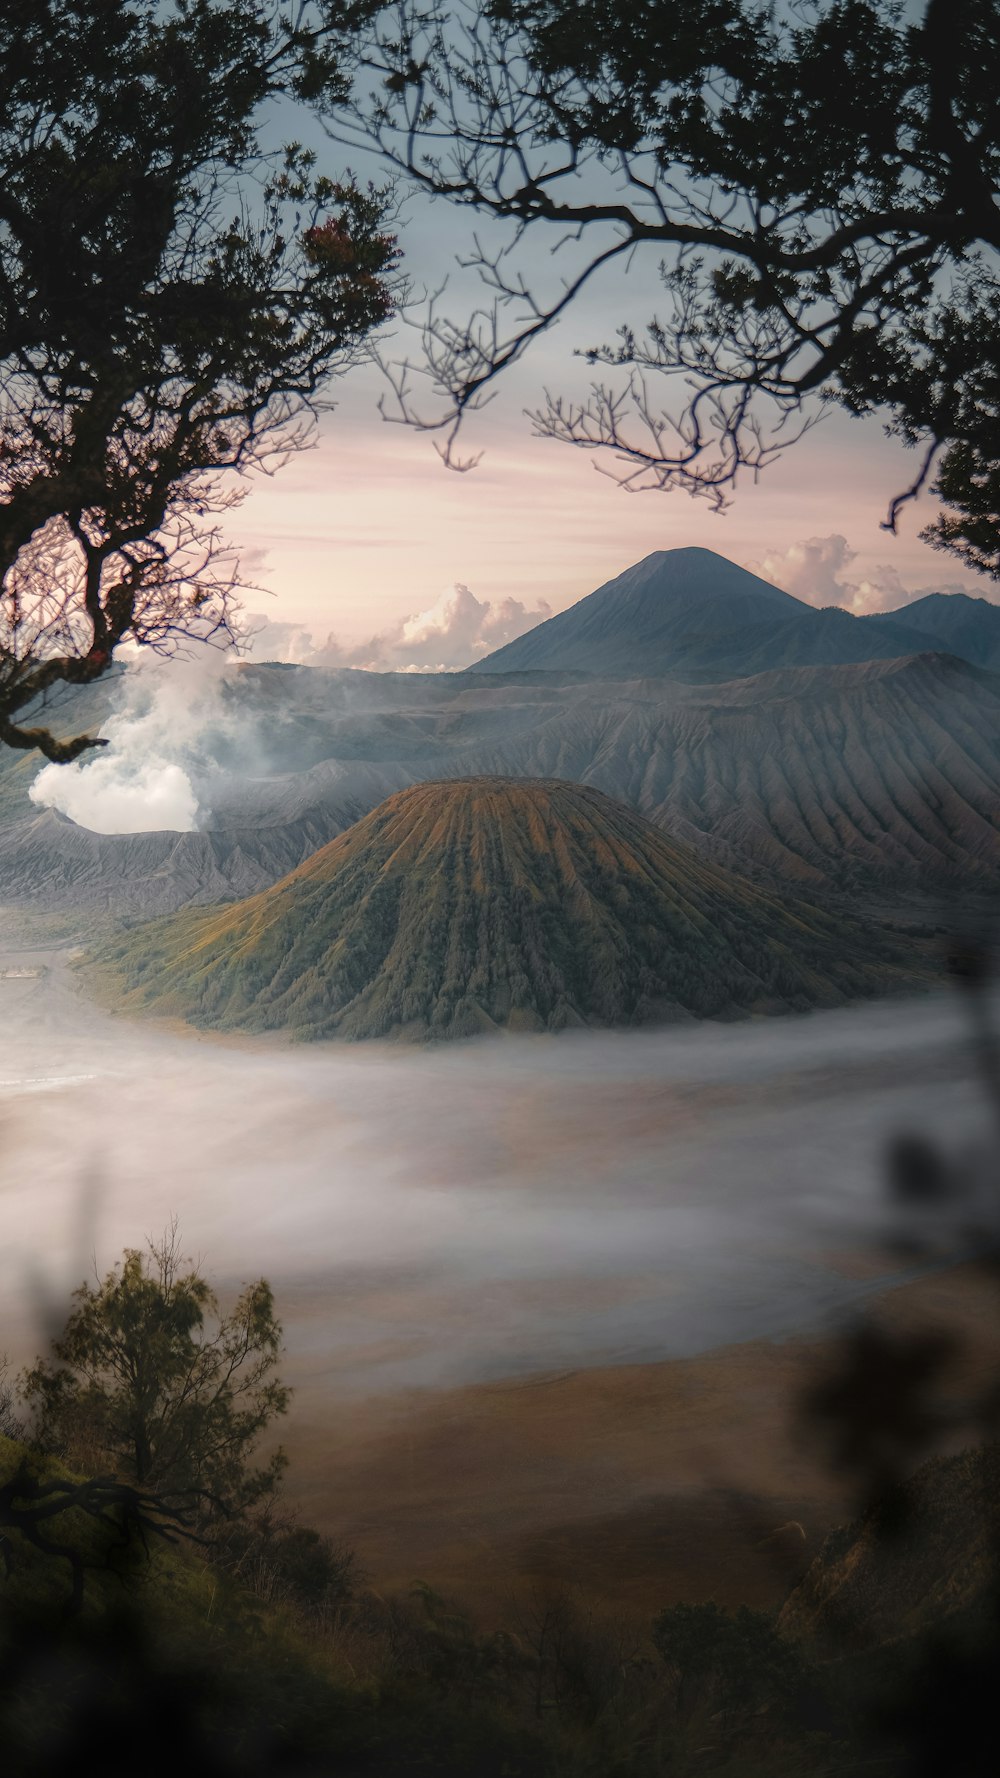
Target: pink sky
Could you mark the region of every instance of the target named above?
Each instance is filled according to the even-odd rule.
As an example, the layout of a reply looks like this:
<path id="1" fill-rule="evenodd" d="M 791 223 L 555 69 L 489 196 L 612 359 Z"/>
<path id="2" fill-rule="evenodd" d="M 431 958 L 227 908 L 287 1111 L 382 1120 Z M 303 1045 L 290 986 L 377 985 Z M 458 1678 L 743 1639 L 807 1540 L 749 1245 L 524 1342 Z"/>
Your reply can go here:
<path id="1" fill-rule="evenodd" d="M 251 576 L 276 596 L 247 601 L 276 621 L 303 624 L 321 639 L 331 632 L 344 644 L 358 643 L 433 605 L 456 583 L 465 583 L 480 601 L 516 600 L 561 610 L 653 550 L 698 544 L 764 573 L 813 603 L 852 602 L 851 593 L 837 594 L 834 581 L 862 588 L 852 596 L 856 608 L 892 607 L 920 588 L 963 586 L 982 597 L 996 594 L 994 585 L 963 574 L 958 564 L 920 542 L 917 533 L 934 508 L 929 500 L 907 513 L 897 538 L 879 529 L 889 494 L 904 481 L 912 459 L 883 438 L 879 425 L 833 415 L 766 472 L 756 486 L 747 481 L 723 517 L 682 493 L 628 495 L 595 470 L 592 458 L 567 446 L 532 438 L 529 424 L 507 397 L 479 418 L 474 438 L 486 448 L 482 464 L 465 475 L 442 467 L 428 437 L 381 421 L 376 411 L 377 373 L 367 370 L 341 386 L 342 407 L 324 421 L 318 445 L 255 488 L 229 525 Z M 835 540 L 816 553 L 795 551 L 805 539 Z"/>
<path id="2" fill-rule="evenodd" d="M 440 463 L 430 438 L 381 421 L 375 403 L 388 387 L 374 366 L 354 371 L 335 388 L 339 410 L 324 420 L 317 447 L 256 486 L 242 508 L 230 516 L 229 532 L 242 548 L 247 575 L 276 596 L 249 595 L 247 605 L 277 623 L 303 625 L 319 643 L 332 634 L 346 651 L 377 636 L 392 642 L 385 665 L 405 665 L 405 620 L 448 601 L 458 583 L 491 615 L 474 656 L 500 641 L 497 608 L 510 599 L 526 609 L 512 627 L 526 628 L 542 604 L 560 611 L 653 550 L 698 544 L 749 566 L 815 604 L 843 602 L 855 609 L 893 608 L 920 590 L 963 587 L 981 597 L 1000 598 L 998 584 L 964 574 L 957 562 L 919 542 L 918 533 L 936 508 L 929 498 L 907 511 L 897 538 L 879 529 L 890 497 L 912 479 L 914 457 L 884 437 L 879 421 L 855 421 L 836 409 L 754 485 L 746 481 L 724 517 L 681 493 L 628 495 L 596 471 L 590 454 L 534 437 L 523 409 L 539 404 L 544 387 L 579 395 L 593 377 L 573 351 L 611 338 L 626 317 L 642 325 L 659 303 L 658 249 L 649 257 L 594 278 L 561 322 L 506 374 L 496 398 L 471 424 L 466 444 L 486 451 L 481 465 L 466 475 L 448 471 Z M 468 253 L 472 232 L 493 225 L 418 195 L 404 201 L 396 224 L 413 295 L 450 281 L 444 308 L 460 317 L 483 300 L 482 288 L 454 265 Z M 524 261 L 539 291 L 563 277 L 575 248 L 542 235 L 530 240 Z M 358 177 L 383 177 L 376 159 L 337 148 L 319 134 L 313 143 L 326 170 L 339 171 L 348 159 Z M 467 610 L 445 664 L 466 664 Z M 402 355 L 406 329 L 380 347 L 388 358 Z"/>
<path id="3" fill-rule="evenodd" d="M 963 573 L 957 562 L 921 543 L 917 534 L 936 508 L 931 498 L 908 510 L 897 538 L 879 529 L 890 497 L 913 477 L 914 457 L 884 437 L 879 421 L 854 421 L 837 409 L 753 484 L 745 481 L 724 517 L 682 493 L 628 495 L 595 469 L 592 455 L 533 436 L 523 408 L 539 404 L 544 386 L 578 395 L 593 375 L 572 352 L 611 337 L 626 315 L 640 322 L 656 309 L 660 290 L 655 262 L 591 283 L 566 318 L 507 373 L 496 399 L 470 424 L 467 445 L 486 452 L 478 468 L 460 475 L 442 467 L 430 437 L 381 421 L 375 403 L 388 386 L 373 365 L 352 372 L 334 388 L 339 409 L 325 418 L 317 446 L 256 486 L 227 528 L 242 549 L 248 578 L 266 586 L 276 597 L 249 596 L 248 605 L 278 622 L 304 625 L 320 642 L 332 633 L 346 648 L 401 629 L 405 619 L 432 608 L 460 582 L 484 606 L 514 600 L 533 613 L 542 601 L 558 612 L 654 550 L 697 544 L 751 566 L 813 603 L 844 602 L 859 610 L 898 606 L 917 590 L 964 587 L 979 596 L 1000 598 L 998 585 Z M 397 224 L 412 287 L 434 288 L 468 244 L 470 217 L 414 197 Z M 532 243 L 532 274 L 542 285 L 566 269 L 544 238 Z M 458 273 L 458 297 L 444 305 L 460 315 L 483 296 Z M 406 330 L 381 346 L 389 359 L 402 353 Z M 810 552 L 797 548 L 806 540 L 831 540 Z"/>

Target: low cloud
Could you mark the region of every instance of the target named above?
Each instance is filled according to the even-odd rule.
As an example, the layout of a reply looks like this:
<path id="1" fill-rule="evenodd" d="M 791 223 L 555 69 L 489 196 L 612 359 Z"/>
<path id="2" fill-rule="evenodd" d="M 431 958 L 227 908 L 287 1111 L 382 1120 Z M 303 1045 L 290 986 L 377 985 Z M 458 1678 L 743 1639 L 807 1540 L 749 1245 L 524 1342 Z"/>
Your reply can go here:
<path id="1" fill-rule="evenodd" d="M 474 664 L 551 616 L 551 608 L 544 600 L 532 609 L 513 597 L 496 602 L 478 599 L 466 584 L 458 583 L 426 610 L 409 615 L 364 643 L 344 645 L 332 634 L 320 643 L 303 627 L 256 617 L 249 621 L 250 651 L 254 659 L 280 659 L 322 668 L 353 668 L 371 671 L 411 673 L 458 670 Z"/>
<path id="2" fill-rule="evenodd" d="M 175 762 L 156 757 L 123 763 L 121 754 L 102 751 L 85 764 L 78 761 L 68 766 L 47 765 L 29 788 L 29 796 L 38 806 L 54 808 L 81 826 L 100 833 L 129 833 L 163 831 L 191 831 L 195 828 L 199 802 L 187 772 Z"/>
<path id="3" fill-rule="evenodd" d="M 758 560 L 746 562 L 747 568 L 813 607 L 838 606 L 859 615 L 898 609 L 933 592 L 955 593 L 968 591 L 965 586 L 953 583 L 906 587 L 895 567 L 884 563 L 860 575 L 853 569 L 859 553 L 851 548 L 842 534 L 833 534 L 799 541 L 783 551 L 771 550 Z"/>
<path id="4" fill-rule="evenodd" d="M 299 665 L 311 663 L 316 647 L 313 632 L 301 624 L 288 621 L 273 620 L 265 614 L 253 613 L 244 617 L 240 626 L 240 651 L 257 662 L 280 661 Z"/>

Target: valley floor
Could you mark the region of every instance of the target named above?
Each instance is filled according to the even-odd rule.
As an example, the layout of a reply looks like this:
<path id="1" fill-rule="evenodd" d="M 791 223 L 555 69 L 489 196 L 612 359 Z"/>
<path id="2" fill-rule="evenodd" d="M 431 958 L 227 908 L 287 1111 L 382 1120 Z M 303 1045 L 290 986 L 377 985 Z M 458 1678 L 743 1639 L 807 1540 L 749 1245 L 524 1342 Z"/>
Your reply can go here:
<path id="1" fill-rule="evenodd" d="M 844 1505 L 824 1466 L 790 1432 L 789 1406 L 823 1343 L 860 1306 L 879 1298 L 887 1315 L 964 1317 L 982 1347 L 990 1317 L 965 1249 L 946 1227 L 928 1229 L 932 1251 L 918 1260 L 897 1245 L 905 1229 L 883 1193 L 883 1149 L 900 1130 L 925 1132 L 964 1159 L 973 1190 L 989 1185 L 990 1133 L 960 1006 L 945 993 L 787 1019 L 646 1033 L 480 1040 L 436 1050 L 222 1041 L 111 1017 L 85 998 L 66 943 L 24 927 L 0 956 L 5 1058 L 0 1081 L 0 1284 L 6 1309 L 0 1340 L 16 1363 L 32 1355 L 78 1279 L 179 1216 L 186 1245 L 221 1289 L 263 1270 L 273 1284 L 287 1339 L 289 1490 L 308 1521 L 355 1545 L 374 1585 L 391 1588 L 419 1577 L 482 1602 L 536 1586 L 571 1584 L 617 1608 L 645 1611 L 685 1594 L 706 1568 L 719 1599 L 774 1599 Z"/>
<path id="2" fill-rule="evenodd" d="M 486 1621 L 509 1622 L 542 1599 L 568 1592 L 586 1609 L 643 1623 L 674 1601 L 713 1599 L 724 1606 L 778 1607 L 818 1551 L 827 1532 L 856 1511 L 848 1479 L 831 1472 L 825 1449 L 800 1418 L 802 1396 L 838 1353 L 835 1340 L 752 1340 L 683 1359 L 510 1378 L 448 1390 L 417 1390 L 341 1400 L 335 1419 L 320 1367 L 300 1368 L 288 1492 L 306 1520 L 353 1547 L 378 1590 L 406 1591 L 417 1578 L 460 1599 Z M 962 1400 L 1000 1364 L 995 1279 L 984 1269 L 965 1264 L 885 1289 L 886 1273 L 878 1277 L 877 1320 L 897 1333 L 936 1330 L 960 1337 L 962 1348 L 948 1386 Z M 879 1263 L 871 1253 L 831 1257 L 832 1267 L 871 1274 Z"/>

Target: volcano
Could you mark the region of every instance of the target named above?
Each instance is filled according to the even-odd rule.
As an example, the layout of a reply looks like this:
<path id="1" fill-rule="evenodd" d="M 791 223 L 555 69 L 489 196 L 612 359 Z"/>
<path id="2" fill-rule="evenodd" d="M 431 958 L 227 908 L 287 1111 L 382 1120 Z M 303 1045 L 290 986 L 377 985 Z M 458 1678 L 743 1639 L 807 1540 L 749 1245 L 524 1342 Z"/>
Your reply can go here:
<path id="1" fill-rule="evenodd" d="M 284 1030 L 302 1038 L 461 1037 L 502 1027 L 523 1030 L 639 1025 L 683 1016 L 716 1017 L 807 1008 L 903 985 L 904 977 L 863 929 L 805 904 L 782 901 L 714 865 L 599 791 L 567 782 L 483 778 L 421 784 L 395 794 L 268 891 L 222 909 L 189 911 L 148 924 L 117 940 L 96 959 L 119 1005 L 221 1029 Z"/>
<path id="2" fill-rule="evenodd" d="M 477 663 L 476 672 L 575 671 L 607 677 L 675 676 L 690 679 L 721 679 L 795 666 L 841 664 L 899 657 L 946 647 L 947 620 L 940 617 L 938 634 L 907 625 L 907 610 L 884 615 L 877 625 L 838 608 L 815 609 L 711 550 L 689 547 L 653 553 L 592 593 Z"/>

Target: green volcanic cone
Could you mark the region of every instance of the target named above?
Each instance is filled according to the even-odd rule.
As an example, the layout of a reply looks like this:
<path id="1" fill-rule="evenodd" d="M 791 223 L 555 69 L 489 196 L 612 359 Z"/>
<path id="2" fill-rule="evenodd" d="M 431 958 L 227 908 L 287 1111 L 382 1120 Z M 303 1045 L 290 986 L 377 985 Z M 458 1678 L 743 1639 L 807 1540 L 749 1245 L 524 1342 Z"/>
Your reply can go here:
<path id="1" fill-rule="evenodd" d="M 417 785 L 393 796 L 271 889 L 239 903 L 157 919 L 113 943 L 97 959 L 121 1005 L 228 1030 L 286 1030 L 300 1037 L 464 1036 L 502 1026 L 523 1030 L 642 1024 L 680 1016 L 714 1017 L 824 1005 L 905 985 L 904 973 L 886 958 L 885 940 L 818 909 L 763 892 L 662 833 L 639 815 L 595 790 L 567 782 L 484 778 Z"/>

